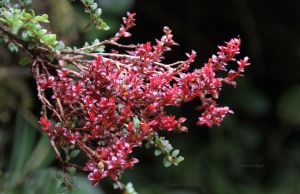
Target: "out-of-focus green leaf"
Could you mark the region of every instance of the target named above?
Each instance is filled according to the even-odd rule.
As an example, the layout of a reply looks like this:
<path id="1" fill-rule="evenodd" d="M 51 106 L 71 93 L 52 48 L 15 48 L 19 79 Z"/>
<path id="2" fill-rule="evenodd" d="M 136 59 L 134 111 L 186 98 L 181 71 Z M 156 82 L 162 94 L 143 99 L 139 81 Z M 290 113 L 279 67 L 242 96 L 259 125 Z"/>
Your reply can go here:
<path id="1" fill-rule="evenodd" d="M 8 45 L 9 50 L 12 52 L 18 52 L 18 48 L 16 44 L 10 42 Z"/>
<path id="2" fill-rule="evenodd" d="M 56 188 L 57 179 L 57 175 L 63 173 L 54 169 L 50 169 L 52 168 L 48 169 L 36 171 L 25 179 L 24 182 L 23 193 L 19 193 L 22 194 L 40 194 L 38 193 L 45 194 L 56 194 L 57 186 Z"/>
<path id="3" fill-rule="evenodd" d="M 19 60 L 19 64 L 24 66 L 29 64 L 31 61 L 28 57 L 24 57 Z"/>
<path id="4" fill-rule="evenodd" d="M 70 176 L 74 176 L 76 174 L 76 170 L 77 171 L 75 167 L 68 167 L 67 169 L 67 173 L 68 172 Z"/>
<path id="5" fill-rule="evenodd" d="M 262 91 L 256 87 L 255 87 L 245 79 L 240 79 L 238 85 L 238 90 L 236 90 L 232 91 L 232 88 L 228 88 L 228 92 L 230 89 L 230 92 L 226 93 L 229 97 L 222 97 L 227 100 L 231 103 L 238 108 L 239 112 L 244 112 L 251 115 L 256 116 L 256 117 L 265 115 L 270 111 L 271 103 L 270 105 L 270 100 L 264 91 Z M 227 89 L 226 87 L 225 90 Z"/>
<path id="6" fill-rule="evenodd" d="M 172 164 L 172 162 L 167 158 L 169 157 L 164 157 L 163 161 L 163 165 L 166 167 L 170 167 Z"/>
<path id="7" fill-rule="evenodd" d="M 22 114 L 22 112 L 18 111 L 16 120 L 16 124 L 14 137 L 13 148 L 11 156 L 10 165 L 10 171 L 16 171 L 14 172 L 22 171 L 26 162 L 28 159 L 32 151 L 34 144 L 36 133 L 36 132 L 33 128 L 33 127 L 25 118 Z"/>
<path id="8" fill-rule="evenodd" d="M 24 82 L 24 80 L 18 78 L 13 76 L 9 76 L 6 78 L 0 79 L 0 109 L 1 107 L 0 113 L 5 111 L 3 107 L 7 107 L 7 109 L 11 109 L 15 110 L 22 107 L 26 108 L 30 108 L 33 104 L 33 100 L 32 95 L 29 88 Z M 20 102 L 22 103 L 17 103 Z"/>
<path id="9" fill-rule="evenodd" d="M 52 162 L 55 160 L 55 155 L 51 146 L 48 138 L 46 135 L 42 135 L 38 143 L 35 148 L 26 164 L 25 171 L 28 172 L 30 171 L 39 169 L 47 166 Z"/>
<path id="10" fill-rule="evenodd" d="M 70 158 L 75 158 L 77 155 L 78 157 L 78 155 L 80 152 L 80 150 L 76 149 L 77 150 L 73 150 L 70 154 Z"/>
<path id="11" fill-rule="evenodd" d="M 130 182 L 128 183 L 127 183 L 125 188 L 127 193 L 130 194 L 138 194 L 135 190 L 132 183 Z"/>
<path id="12" fill-rule="evenodd" d="M 75 185 L 71 194 L 104 194 L 104 192 L 98 187 L 93 187 L 90 181 L 88 181 L 86 177 L 82 176 L 78 175 L 80 176 L 77 176 L 73 177 L 73 181 L 74 185 Z"/>
<path id="13" fill-rule="evenodd" d="M 158 149 L 157 148 L 154 152 L 155 156 L 157 156 L 161 155 L 162 151 Z"/>
<path id="14" fill-rule="evenodd" d="M 289 88 L 285 93 L 284 93 L 280 99 L 278 106 L 278 114 L 283 121 L 293 124 L 300 125 L 300 105 L 299 101 L 300 97 L 300 85 Z"/>

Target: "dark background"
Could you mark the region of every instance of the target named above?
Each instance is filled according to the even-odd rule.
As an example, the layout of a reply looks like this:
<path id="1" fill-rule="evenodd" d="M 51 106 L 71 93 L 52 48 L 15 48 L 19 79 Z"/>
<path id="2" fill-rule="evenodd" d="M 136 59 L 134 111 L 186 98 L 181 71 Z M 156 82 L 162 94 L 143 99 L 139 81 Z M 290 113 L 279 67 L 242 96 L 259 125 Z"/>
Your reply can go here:
<path id="1" fill-rule="evenodd" d="M 220 97 L 220 104 L 230 106 L 236 114 L 227 116 L 221 127 L 199 127 L 195 125 L 199 113 L 193 110 L 195 102 L 188 103 L 179 110 L 170 109 L 170 112 L 188 117 L 189 134 L 165 134 L 174 146 L 185 156 L 185 161 L 177 167 L 164 168 L 160 157 L 155 157 L 152 150 L 137 149 L 137 156 L 142 161 L 132 170 L 127 170 L 122 180 L 132 181 L 140 194 L 296 194 L 300 193 L 300 65 L 300 1 L 292 0 L 278 1 L 264 0 L 239 0 L 219 1 L 215 0 L 205 1 L 197 0 L 183 1 L 135 0 L 137 1 L 113 0 L 100 1 L 100 5 L 103 9 L 103 14 L 112 31 L 103 33 L 91 28 L 86 32 L 82 30 L 88 22 L 88 18 L 77 4 L 71 6 L 66 0 L 59 1 L 34 1 L 34 7 L 42 13 L 48 13 L 52 22 L 50 28 L 63 40 L 71 45 L 80 45 L 97 37 L 101 39 L 114 33 L 119 25 L 121 16 L 129 10 L 137 13 L 137 25 L 132 31 L 134 37 L 127 41 L 137 42 L 154 41 L 162 35 L 162 28 L 167 25 L 174 31 L 174 38 L 180 45 L 167 55 L 166 61 L 174 61 L 185 57 L 184 53 L 194 49 L 199 54 L 193 68 L 199 68 L 212 54 L 217 52 L 217 46 L 231 38 L 239 36 L 242 40 L 241 53 L 250 57 L 251 64 L 246 71 L 244 77 L 238 79 L 238 88 L 224 87 Z M 18 131 L 18 121 L 33 123 L 38 115 L 39 105 L 35 96 L 35 88 L 26 68 L 18 66 L 18 54 L 9 54 L 3 45 L 0 50 L 0 149 L 0 186 L 1 177 L 5 177 L 10 168 L 8 164 L 13 158 L 15 148 L 16 135 Z M 28 174 L 28 178 L 41 176 L 38 171 L 49 169 L 60 169 L 50 156 L 44 164 Z M 23 140 L 26 145 L 30 144 L 34 145 L 41 138 L 37 130 L 28 133 L 28 139 Z M 100 186 L 110 194 L 109 180 L 105 180 Z M 29 160 L 30 156 L 24 156 L 24 161 Z M 89 194 L 101 192 L 89 190 Z M 14 169 L 21 172 L 23 168 L 19 167 Z M 19 185 L 26 184 L 25 178 Z M 31 139 L 33 133 L 36 137 Z M 89 188 L 88 182 L 85 187 Z M 28 150 L 35 148 L 31 146 Z"/>

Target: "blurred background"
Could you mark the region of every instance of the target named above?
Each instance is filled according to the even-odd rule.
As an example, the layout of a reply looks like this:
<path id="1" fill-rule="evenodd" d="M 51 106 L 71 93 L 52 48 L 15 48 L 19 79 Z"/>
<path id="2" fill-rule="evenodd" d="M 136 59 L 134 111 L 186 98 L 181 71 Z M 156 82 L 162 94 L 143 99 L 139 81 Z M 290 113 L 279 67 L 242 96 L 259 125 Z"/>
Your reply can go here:
<path id="1" fill-rule="evenodd" d="M 48 13 L 51 21 L 49 28 L 58 35 L 59 39 L 72 46 L 82 46 L 85 41 L 91 41 L 97 38 L 101 40 L 115 33 L 121 23 L 121 18 L 129 10 L 137 13 L 137 26 L 132 30 L 133 36 L 128 42 L 137 42 L 154 41 L 162 35 L 162 28 L 167 25 L 173 30 L 176 41 L 181 45 L 166 55 L 169 62 L 185 58 L 184 53 L 194 49 L 199 53 L 194 68 L 199 68 L 217 50 L 217 46 L 233 37 L 240 35 L 242 42 L 241 53 L 250 57 L 251 64 L 245 73 L 246 77 L 238 78 L 238 88 L 225 87 L 222 92 L 220 104 L 229 106 L 236 113 L 226 117 L 222 126 L 210 128 L 195 126 L 199 113 L 193 110 L 195 102 L 188 103 L 179 110 L 169 109 L 172 113 L 188 117 L 189 134 L 165 134 L 174 146 L 178 148 L 186 160 L 178 167 L 163 168 L 161 157 L 154 157 L 153 150 L 137 149 L 136 156 L 142 161 L 132 170 L 127 170 L 123 177 L 124 182 L 133 182 L 137 191 L 141 194 L 300 194 L 300 188 L 300 10 L 300 1 L 292 0 L 279 1 L 263 0 L 212 0 L 208 1 L 198 0 L 181 1 L 137 0 L 98 0 L 105 20 L 112 29 L 107 32 L 98 31 L 91 27 L 86 31 L 83 30 L 89 21 L 88 17 L 77 3 L 72 4 L 68 1 L 34 0 L 33 7 L 39 13 Z M 47 139 L 40 131 L 37 121 L 39 114 L 40 104 L 37 99 L 35 85 L 28 68 L 18 64 L 19 54 L 9 52 L 5 45 L 0 41 L 0 125 L 0 194 L 53 194 L 55 189 L 61 185 L 63 177 Z M 110 180 L 104 180 L 98 188 L 93 188 L 82 173 L 72 179 L 76 184 L 73 194 L 95 194 L 118 193 L 110 186 Z"/>

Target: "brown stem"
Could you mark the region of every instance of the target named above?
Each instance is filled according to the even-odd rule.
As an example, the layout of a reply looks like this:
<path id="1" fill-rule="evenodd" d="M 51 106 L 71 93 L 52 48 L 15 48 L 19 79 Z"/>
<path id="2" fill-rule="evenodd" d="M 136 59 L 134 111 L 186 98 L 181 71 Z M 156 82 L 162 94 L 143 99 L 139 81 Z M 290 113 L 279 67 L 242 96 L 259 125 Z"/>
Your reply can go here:
<path id="1" fill-rule="evenodd" d="M 85 145 L 85 143 L 79 140 L 77 140 L 78 145 L 80 149 L 84 151 L 91 160 L 94 160 L 95 156 L 98 158 L 99 157 L 96 151 L 93 150 L 89 147 Z"/>

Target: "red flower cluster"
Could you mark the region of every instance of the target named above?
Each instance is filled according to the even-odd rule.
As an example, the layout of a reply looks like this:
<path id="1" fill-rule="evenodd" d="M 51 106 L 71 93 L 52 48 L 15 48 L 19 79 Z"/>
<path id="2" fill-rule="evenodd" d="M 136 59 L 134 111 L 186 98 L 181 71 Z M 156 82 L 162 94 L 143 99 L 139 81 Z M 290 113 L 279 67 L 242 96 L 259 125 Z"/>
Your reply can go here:
<path id="1" fill-rule="evenodd" d="M 128 168 L 132 168 L 138 159 L 128 157 L 134 147 L 141 146 L 143 141 L 152 133 L 160 130 L 173 131 L 184 131 L 188 130 L 182 124 L 186 119 L 166 115 L 165 106 L 179 106 L 198 97 L 202 103 L 197 109 L 203 111 L 197 124 L 211 126 L 220 124 L 227 113 L 233 113 L 228 107 L 219 107 L 216 101 L 221 90 L 223 84 L 236 85 L 234 79 L 242 74 L 245 66 L 249 65 L 247 57 L 238 61 L 235 57 L 239 53 L 240 39 L 235 38 L 225 43 L 225 46 L 219 46 L 219 52 L 211 57 L 202 68 L 189 72 L 188 68 L 196 56 L 195 50 L 188 54 L 186 60 L 168 64 L 162 62 L 164 53 L 171 50 L 171 46 L 177 45 L 173 39 L 172 31 L 165 26 L 164 36 L 153 44 L 149 42 L 142 44 L 123 46 L 126 50 L 125 55 L 114 50 L 110 53 L 98 53 L 94 61 L 87 61 L 80 65 L 80 70 L 76 72 L 65 68 L 57 70 L 56 75 L 42 74 L 38 77 L 37 83 L 42 90 L 52 89 L 53 93 L 52 100 L 56 102 L 55 109 L 56 114 L 52 118 L 52 125 L 45 115 L 41 117 L 40 122 L 44 131 L 48 133 L 51 139 L 55 141 L 63 141 L 77 146 L 87 155 L 87 160 L 83 169 L 89 172 L 88 178 L 95 185 L 102 179 L 108 176 L 116 180 L 121 172 Z M 117 39 L 130 36 L 127 30 L 134 25 L 134 14 L 129 14 L 119 32 L 112 38 L 110 43 L 118 46 Z M 238 67 L 235 71 L 229 68 L 228 62 L 236 62 Z M 228 71 L 227 76 L 221 77 L 216 76 L 217 71 Z"/>
<path id="2" fill-rule="evenodd" d="M 134 164 L 138 162 L 139 161 L 135 158 L 128 159 L 128 153 L 129 155 L 132 151 L 132 146 L 125 140 L 121 139 L 116 141 L 113 145 L 105 147 L 98 147 L 97 152 L 101 159 L 102 160 L 97 163 L 90 161 L 89 160 L 86 164 L 85 169 L 90 172 L 88 179 L 91 180 L 94 185 L 98 183 L 101 179 L 107 176 L 110 176 L 113 180 L 117 180 L 118 179 L 118 175 L 127 168 L 130 168 L 134 166 Z"/>

